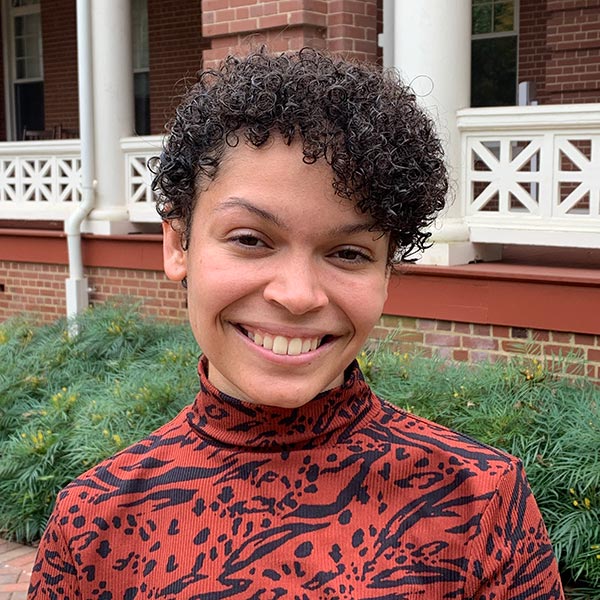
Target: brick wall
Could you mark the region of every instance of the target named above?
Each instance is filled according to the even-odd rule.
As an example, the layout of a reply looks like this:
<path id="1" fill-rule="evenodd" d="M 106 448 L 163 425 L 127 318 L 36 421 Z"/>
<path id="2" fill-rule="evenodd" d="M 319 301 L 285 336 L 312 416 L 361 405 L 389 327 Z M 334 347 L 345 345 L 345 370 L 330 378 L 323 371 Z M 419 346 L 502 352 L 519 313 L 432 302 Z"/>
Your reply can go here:
<path id="1" fill-rule="evenodd" d="M 592 335 L 514 327 L 402 317 L 384 315 L 372 335 L 372 343 L 388 339 L 399 352 L 419 353 L 425 356 L 439 355 L 443 358 L 456 361 L 474 363 L 506 360 L 510 357 L 521 357 L 525 364 L 535 361 L 554 371 L 600 379 L 600 336 Z"/>
<path id="2" fill-rule="evenodd" d="M 194 83 L 197 71 L 202 68 L 202 53 L 209 46 L 209 42 L 202 38 L 202 13 L 199 0 L 148 0 L 148 18 L 149 40 L 151 133 L 156 134 L 163 133 L 166 121 L 171 117 L 178 103 L 172 99 L 176 96 L 181 96 L 186 88 L 186 81 Z"/>
<path id="3" fill-rule="evenodd" d="M 41 9 L 43 44 L 44 80 L 45 127 L 49 129 L 59 125 L 72 129 L 78 129 L 78 91 L 76 19 L 76 4 L 74 0 L 42 0 Z"/>
<path id="4" fill-rule="evenodd" d="M 600 0 L 546 0 L 544 4 L 536 0 L 522 0 L 520 17 L 519 64 L 519 81 L 532 80 L 536 82 L 539 102 L 545 104 L 554 103 L 558 104 L 600 102 Z"/>
<path id="5" fill-rule="evenodd" d="M 266 44 L 274 51 L 284 51 L 309 46 L 324 48 L 361 60 L 375 61 L 377 57 L 377 16 L 380 0 L 290 0 L 264 1 L 248 0 L 204 0 L 202 5 L 203 13 L 203 35 L 211 40 L 211 48 L 204 53 L 205 66 L 213 66 L 228 54 L 246 52 L 248 48 Z"/>
<path id="6" fill-rule="evenodd" d="M 286 0 L 274 1 L 238 0 L 203 0 L 203 36 L 211 40 L 211 48 L 204 53 L 205 66 L 210 67 L 214 66 L 229 53 L 245 53 L 250 48 L 265 44 L 274 51 L 283 51 L 307 46 L 324 47 L 327 24 L 327 2 L 323 0 Z"/>
<path id="7" fill-rule="evenodd" d="M 520 4 L 519 25 L 519 51 L 518 78 L 519 82 L 528 81 L 534 81 L 536 85 L 537 97 L 540 104 L 548 104 L 549 100 L 546 89 L 546 67 L 550 57 L 550 52 L 546 43 L 546 30 L 548 18 L 548 14 L 545 8 L 545 3 L 538 0 L 521 0 Z"/>
<path id="8" fill-rule="evenodd" d="M 547 34 L 547 44 L 551 54 L 546 71 L 546 89 L 550 102 L 557 103 L 596 102 L 600 101 L 600 0 L 547 0 L 548 21 Z"/>
<path id="9" fill-rule="evenodd" d="M 332 0 L 328 5 L 327 36 L 327 48 L 332 51 L 341 53 L 345 56 L 373 62 L 377 60 L 377 0 Z"/>
<path id="10" fill-rule="evenodd" d="M 65 280 L 68 276 L 68 267 L 64 265 L 16 262 L 2 260 L 0 264 L 0 281 L 4 287 L 0 294 L 0 321 L 20 313 L 28 313 L 41 322 L 50 322 L 66 315 L 65 291 Z M 115 268 L 92 267 L 85 270 L 91 290 L 90 299 L 91 304 L 105 301 L 116 296 L 127 296 L 141 301 L 146 314 L 176 321 L 183 321 L 187 319 L 186 300 L 186 293 L 179 283 L 170 282 L 162 272 L 155 271 Z"/>

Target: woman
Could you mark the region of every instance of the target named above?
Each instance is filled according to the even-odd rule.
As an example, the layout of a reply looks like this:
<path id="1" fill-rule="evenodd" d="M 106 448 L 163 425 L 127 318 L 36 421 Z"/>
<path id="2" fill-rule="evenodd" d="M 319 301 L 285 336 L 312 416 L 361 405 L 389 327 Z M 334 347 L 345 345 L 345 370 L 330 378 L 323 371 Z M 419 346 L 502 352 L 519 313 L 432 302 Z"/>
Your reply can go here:
<path id="1" fill-rule="evenodd" d="M 354 359 L 381 313 L 393 262 L 425 247 L 426 228 L 443 205 L 448 186 L 441 148 L 430 121 L 418 107 L 411 91 L 390 75 L 308 50 L 275 57 L 262 50 L 242 59 L 230 57 L 218 71 L 203 74 L 177 111 L 155 178 L 163 224 L 166 275 L 187 285 L 190 323 L 203 353 L 199 368 L 201 390 L 191 406 L 152 435 L 86 473 L 62 491 L 40 547 L 29 598 L 359 599 L 459 598 L 488 599 L 563 598 L 556 563 L 541 518 L 519 462 L 512 457 L 384 403 L 369 390 Z"/>

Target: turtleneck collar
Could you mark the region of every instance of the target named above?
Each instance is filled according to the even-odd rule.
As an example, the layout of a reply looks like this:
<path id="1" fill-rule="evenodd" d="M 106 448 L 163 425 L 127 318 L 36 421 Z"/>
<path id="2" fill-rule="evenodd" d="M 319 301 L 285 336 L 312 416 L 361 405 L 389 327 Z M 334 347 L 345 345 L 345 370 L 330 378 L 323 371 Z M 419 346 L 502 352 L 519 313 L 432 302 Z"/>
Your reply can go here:
<path id="1" fill-rule="evenodd" d="M 321 393 L 305 405 L 292 409 L 243 402 L 221 392 L 210 383 L 207 376 L 208 361 L 202 356 L 198 367 L 201 388 L 188 415 L 190 425 L 202 439 L 217 446 L 256 450 L 265 452 L 298 449 L 307 449 L 346 439 L 369 412 L 377 410 L 377 403 L 355 360 L 346 370 L 344 382 L 339 386 Z"/>

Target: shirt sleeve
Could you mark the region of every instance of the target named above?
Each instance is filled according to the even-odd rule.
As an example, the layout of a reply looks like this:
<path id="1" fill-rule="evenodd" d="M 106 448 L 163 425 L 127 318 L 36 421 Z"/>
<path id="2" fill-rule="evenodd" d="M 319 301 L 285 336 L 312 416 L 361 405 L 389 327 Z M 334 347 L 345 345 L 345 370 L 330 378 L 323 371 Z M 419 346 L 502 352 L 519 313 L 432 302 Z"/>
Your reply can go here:
<path id="1" fill-rule="evenodd" d="M 51 517 L 41 540 L 32 572 L 27 600 L 39 600 L 52 599 L 73 600 L 81 598 L 78 583 L 78 573 L 66 542 L 60 525 L 61 519 L 59 508 L 57 507 Z"/>
<path id="2" fill-rule="evenodd" d="M 472 542 L 469 565 L 470 573 L 465 598 L 471 600 L 564 600 L 557 562 L 541 515 L 526 478 L 521 461 L 514 460 L 504 474 L 496 492 L 481 517 L 480 533 Z"/>

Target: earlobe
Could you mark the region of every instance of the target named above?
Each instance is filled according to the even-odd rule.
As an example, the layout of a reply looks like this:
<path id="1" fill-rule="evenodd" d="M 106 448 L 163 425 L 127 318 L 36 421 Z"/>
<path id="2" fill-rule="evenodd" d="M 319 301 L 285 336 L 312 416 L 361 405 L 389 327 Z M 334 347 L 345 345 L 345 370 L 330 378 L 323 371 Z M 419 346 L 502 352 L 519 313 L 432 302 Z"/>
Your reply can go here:
<path id="1" fill-rule="evenodd" d="M 187 252 L 182 248 L 181 233 L 175 229 L 170 221 L 163 221 L 162 225 L 163 233 L 163 253 L 164 271 L 168 278 L 173 281 L 182 281 L 187 275 Z"/>

